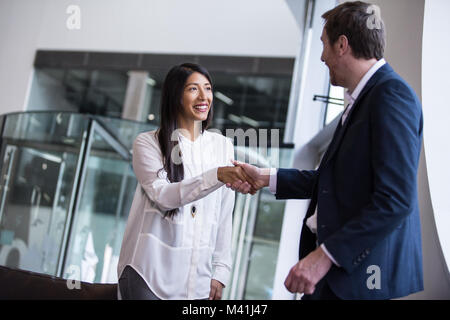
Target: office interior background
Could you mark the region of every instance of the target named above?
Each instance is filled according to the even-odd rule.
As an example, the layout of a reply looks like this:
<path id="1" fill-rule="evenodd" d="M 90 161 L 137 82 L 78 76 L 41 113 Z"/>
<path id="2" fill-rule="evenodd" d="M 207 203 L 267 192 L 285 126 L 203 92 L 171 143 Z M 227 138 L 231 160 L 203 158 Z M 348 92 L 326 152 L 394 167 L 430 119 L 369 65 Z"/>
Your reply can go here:
<path id="1" fill-rule="evenodd" d="M 327 67 L 320 60 L 322 49 L 320 38 L 323 26 L 321 15 L 340 2 L 335 0 L 230 0 L 224 1 L 184 0 L 0 0 L 0 265 L 67 278 L 76 266 L 81 281 L 100 283 L 117 283 L 116 269 L 120 247 L 128 213 L 137 183 L 131 165 L 131 146 L 137 134 L 157 128 L 159 120 L 159 105 L 162 82 L 170 66 L 184 62 L 200 63 L 210 71 L 214 85 L 214 117 L 212 127 L 224 133 L 226 129 L 279 129 L 280 147 L 271 147 L 268 155 L 246 146 L 236 146 L 236 156 L 245 154 L 260 165 L 314 169 L 331 138 L 344 104 L 344 89 L 330 86 Z M 450 185 L 450 152 L 447 141 L 450 134 L 447 89 L 450 63 L 445 56 L 450 49 L 448 40 L 450 2 L 446 0 L 373 0 L 379 7 L 387 28 L 386 60 L 414 89 L 422 102 L 424 117 L 424 139 L 418 177 L 423 242 L 424 290 L 403 299 L 450 299 L 450 198 L 448 192 Z M 268 190 L 261 190 L 254 196 L 237 194 L 233 218 L 233 267 L 230 285 L 225 290 L 224 299 L 296 299 L 284 286 L 284 279 L 297 260 L 301 225 L 308 204 L 307 200 L 277 201 Z"/>

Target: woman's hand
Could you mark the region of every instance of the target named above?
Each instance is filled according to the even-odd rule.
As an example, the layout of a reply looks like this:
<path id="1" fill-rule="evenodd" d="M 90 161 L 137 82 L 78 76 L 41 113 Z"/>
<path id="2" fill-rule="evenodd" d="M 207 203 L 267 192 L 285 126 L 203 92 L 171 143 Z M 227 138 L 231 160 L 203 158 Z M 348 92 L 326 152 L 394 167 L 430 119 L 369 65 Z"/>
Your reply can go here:
<path id="1" fill-rule="evenodd" d="M 211 288 L 209 298 L 209 300 L 221 300 L 222 296 L 222 291 L 224 287 L 224 285 L 220 282 L 214 279 L 212 279 L 211 282 Z"/>
<path id="2" fill-rule="evenodd" d="M 243 168 L 239 166 L 231 167 L 219 167 L 217 171 L 218 180 L 230 187 L 234 183 L 240 184 L 240 189 L 244 191 L 243 193 L 248 193 L 255 194 L 256 192 L 255 188 L 252 187 L 255 183 L 251 176 L 247 175 Z"/>

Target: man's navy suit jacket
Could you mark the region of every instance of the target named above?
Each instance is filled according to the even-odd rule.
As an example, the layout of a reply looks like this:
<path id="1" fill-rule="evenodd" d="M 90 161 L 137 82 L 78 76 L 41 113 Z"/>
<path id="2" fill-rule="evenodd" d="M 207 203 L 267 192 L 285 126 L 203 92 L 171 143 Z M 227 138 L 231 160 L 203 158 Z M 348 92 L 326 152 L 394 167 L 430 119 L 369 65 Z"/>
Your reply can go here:
<path id="1" fill-rule="evenodd" d="M 317 170 L 278 169 L 276 199 L 312 199 L 304 220 L 300 242 L 300 260 L 323 242 L 340 267 L 333 265 L 324 279 L 337 296 L 344 299 L 387 299 L 404 296 L 423 289 L 421 230 L 417 192 L 417 171 L 421 148 L 423 119 L 420 103 L 411 87 L 386 63 L 370 79 L 354 103 L 344 124 L 339 124 L 332 140 Z M 315 211 L 317 203 L 317 238 L 306 225 L 306 221 Z M 379 280 L 379 288 L 375 287 L 377 276 Z"/>

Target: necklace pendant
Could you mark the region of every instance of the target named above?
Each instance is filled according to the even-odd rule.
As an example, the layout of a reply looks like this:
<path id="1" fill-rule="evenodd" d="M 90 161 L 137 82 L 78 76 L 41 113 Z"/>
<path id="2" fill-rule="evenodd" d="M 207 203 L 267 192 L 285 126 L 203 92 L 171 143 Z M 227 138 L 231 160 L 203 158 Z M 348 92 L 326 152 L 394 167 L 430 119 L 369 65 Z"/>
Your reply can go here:
<path id="1" fill-rule="evenodd" d="M 196 208 L 194 204 L 191 208 L 191 214 L 193 218 L 195 218 L 196 212 Z"/>

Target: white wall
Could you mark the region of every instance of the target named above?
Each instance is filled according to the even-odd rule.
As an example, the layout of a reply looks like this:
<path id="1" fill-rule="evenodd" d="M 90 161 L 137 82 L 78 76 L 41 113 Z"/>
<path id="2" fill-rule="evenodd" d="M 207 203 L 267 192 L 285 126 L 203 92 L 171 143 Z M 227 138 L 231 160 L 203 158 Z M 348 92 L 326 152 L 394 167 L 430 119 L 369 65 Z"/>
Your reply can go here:
<path id="1" fill-rule="evenodd" d="M 13 111 L 24 111 L 26 103 L 26 98 L 32 76 L 34 54 L 37 49 L 99 51 L 187 54 L 204 54 L 269 57 L 295 57 L 298 47 L 299 29 L 285 1 L 279 0 L 233 0 L 221 1 L 199 0 L 38 0 L 0 0 L 0 114 Z M 69 16 L 65 11 L 69 5 L 78 5 L 81 11 L 81 28 L 77 30 L 69 30 L 65 24 Z"/>
<path id="2" fill-rule="evenodd" d="M 44 8 L 39 2 L 30 0 L 26 1 L 2 0 L 0 3 L 0 93 L 0 114 L 15 111 L 24 111 L 25 101 L 32 77 L 32 66 L 35 52 L 38 42 Z"/>
<path id="3" fill-rule="evenodd" d="M 422 62 L 422 99 L 424 116 L 426 123 L 426 129 L 424 133 L 425 155 L 430 197 L 430 211 L 434 213 L 435 226 L 438 232 L 439 240 L 435 239 L 435 248 L 441 248 L 446 260 L 446 265 L 442 263 L 442 257 L 430 257 L 434 263 L 436 269 L 441 270 L 440 274 L 447 274 L 446 280 L 442 275 L 440 284 L 436 276 L 436 285 L 446 297 L 450 299 L 450 278 L 449 274 L 450 264 L 450 235 L 448 231 L 450 227 L 450 199 L 449 195 L 450 183 L 450 152 L 448 140 L 450 136 L 450 128 L 449 124 L 450 114 L 448 99 L 450 64 L 447 54 L 450 50 L 450 44 L 448 40 L 448 32 L 450 28 L 450 21 L 447 16 L 450 11 L 450 2 L 446 0 L 425 0 Z"/>

